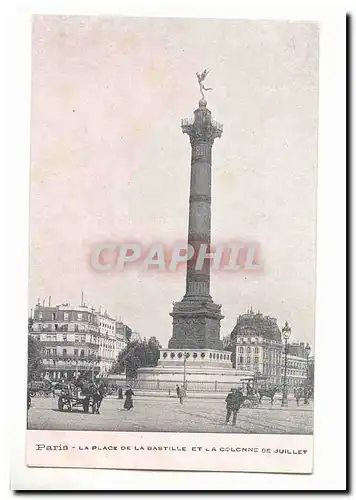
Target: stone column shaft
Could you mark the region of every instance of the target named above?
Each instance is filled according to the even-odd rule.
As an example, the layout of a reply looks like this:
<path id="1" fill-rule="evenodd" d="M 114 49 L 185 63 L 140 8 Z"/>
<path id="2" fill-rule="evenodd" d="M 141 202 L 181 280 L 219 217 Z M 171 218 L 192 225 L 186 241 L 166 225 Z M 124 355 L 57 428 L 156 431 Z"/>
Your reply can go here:
<path id="1" fill-rule="evenodd" d="M 196 269 L 196 258 L 202 244 L 205 253 L 210 252 L 211 234 L 211 186 L 212 164 L 211 158 L 214 139 L 222 135 L 222 126 L 211 120 L 211 113 L 206 107 L 206 101 L 202 99 L 194 113 L 194 120 L 182 120 L 182 132 L 189 134 L 191 146 L 191 165 L 189 211 L 188 236 L 188 242 L 195 250 L 195 258 L 188 261 L 186 279 L 186 292 L 181 302 L 175 302 L 171 314 L 173 321 L 173 334 L 168 345 L 170 349 L 222 349 L 222 343 L 220 337 L 221 306 L 214 303 L 210 295 L 210 260 L 205 259 L 202 269 Z"/>

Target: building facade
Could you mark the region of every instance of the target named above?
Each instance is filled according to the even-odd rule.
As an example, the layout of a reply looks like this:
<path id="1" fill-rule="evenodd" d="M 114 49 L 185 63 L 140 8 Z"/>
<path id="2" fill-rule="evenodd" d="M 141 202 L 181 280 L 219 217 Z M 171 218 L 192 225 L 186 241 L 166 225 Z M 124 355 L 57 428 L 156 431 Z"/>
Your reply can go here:
<path id="1" fill-rule="evenodd" d="M 118 344 L 119 352 L 125 349 L 126 346 L 130 340 L 132 340 L 133 333 L 131 328 L 127 325 L 121 322 L 122 321 L 117 321 L 116 324 L 116 337 Z"/>
<path id="2" fill-rule="evenodd" d="M 307 357 L 305 351 L 305 345 L 303 342 L 297 343 L 298 342 L 288 344 L 287 349 L 287 359 L 286 380 L 286 384 L 289 390 L 292 390 L 297 387 L 304 386 L 307 380 Z M 281 384 L 284 385 L 284 380 L 285 348 L 284 345 L 282 349 L 281 366 Z"/>
<path id="3" fill-rule="evenodd" d="M 68 378 L 87 372 L 91 372 L 93 376 L 107 373 L 120 352 L 126 346 L 126 340 L 122 333 L 128 326 L 123 325 L 117 333 L 117 320 L 106 313 L 99 312 L 89 308 L 85 305 L 74 307 L 69 304 L 58 305 L 53 307 L 37 304 L 34 310 L 30 334 L 41 343 L 43 355 L 43 371 L 42 376 L 55 380 L 63 377 Z"/>
<path id="4" fill-rule="evenodd" d="M 264 381 L 262 385 L 279 385 L 281 381 L 281 356 L 282 348 L 281 333 L 276 319 L 269 316 L 265 316 L 259 312 L 255 314 L 251 308 L 247 313 L 239 316 L 235 326 L 231 334 L 231 342 L 233 349 L 234 366 L 239 370 L 246 371 L 252 371 L 256 375 L 258 381 L 258 376 Z"/>
<path id="5" fill-rule="evenodd" d="M 100 367 L 103 374 L 107 373 L 110 369 L 119 352 L 118 345 L 116 338 L 116 318 L 110 316 L 106 310 L 103 314 L 101 311 L 97 313 L 97 319 L 99 330 L 99 350 L 98 354 L 100 359 Z"/>

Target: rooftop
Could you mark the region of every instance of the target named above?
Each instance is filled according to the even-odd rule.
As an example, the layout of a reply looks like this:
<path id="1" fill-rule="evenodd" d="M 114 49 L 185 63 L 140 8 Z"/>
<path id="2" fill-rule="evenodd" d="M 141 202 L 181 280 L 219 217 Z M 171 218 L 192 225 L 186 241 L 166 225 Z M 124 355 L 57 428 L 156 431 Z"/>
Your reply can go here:
<path id="1" fill-rule="evenodd" d="M 231 334 L 232 337 L 241 336 L 251 336 L 262 337 L 266 339 L 281 342 L 281 332 L 277 324 L 276 318 L 265 316 L 259 312 L 255 313 L 251 307 L 248 312 L 239 316 L 235 326 Z"/>

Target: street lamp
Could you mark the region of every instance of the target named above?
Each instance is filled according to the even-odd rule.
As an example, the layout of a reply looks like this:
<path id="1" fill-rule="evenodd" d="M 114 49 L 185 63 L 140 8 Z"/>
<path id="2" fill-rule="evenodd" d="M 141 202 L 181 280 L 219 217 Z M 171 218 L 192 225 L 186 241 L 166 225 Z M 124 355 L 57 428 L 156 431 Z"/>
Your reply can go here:
<path id="1" fill-rule="evenodd" d="M 281 406 L 284 407 L 288 406 L 287 384 L 287 360 L 288 344 L 288 340 L 290 337 L 291 333 L 291 329 L 289 326 L 287 320 L 282 330 L 283 338 L 285 342 L 284 357 L 284 372 L 283 391 L 282 402 Z"/>
<path id="2" fill-rule="evenodd" d="M 305 382 L 304 399 L 304 404 L 308 404 L 309 395 L 308 394 L 308 387 L 309 369 L 309 365 L 308 367 L 309 362 L 309 358 L 311 350 L 309 343 L 308 342 L 305 348 L 306 360 L 306 378 Z"/>
<path id="3" fill-rule="evenodd" d="M 184 352 L 183 370 L 183 386 L 184 396 L 186 392 L 186 363 L 188 356 L 189 358 L 189 354 L 188 352 Z"/>

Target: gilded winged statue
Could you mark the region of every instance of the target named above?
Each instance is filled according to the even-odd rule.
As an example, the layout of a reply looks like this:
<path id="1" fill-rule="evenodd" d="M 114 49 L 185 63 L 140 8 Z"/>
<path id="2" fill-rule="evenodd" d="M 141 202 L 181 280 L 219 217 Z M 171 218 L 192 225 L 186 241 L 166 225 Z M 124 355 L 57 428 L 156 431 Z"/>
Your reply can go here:
<path id="1" fill-rule="evenodd" d="M 214 89 L 210 88 L 206 88 L 203 83 L 205 79 L 209 72 L 207 69 L 203 69 L 205 70 L 201 73 L 199 73 L 197 72 L 196 74 L 198 81 L 200 89 L 200 93 L 201 93 L 203 99 L 205 98 L 204 91 L 209 91 Z"/>

